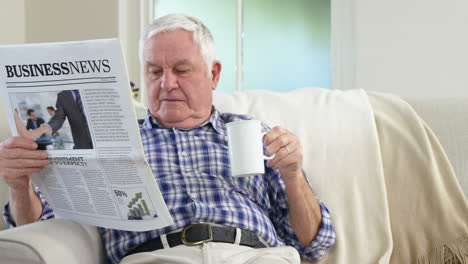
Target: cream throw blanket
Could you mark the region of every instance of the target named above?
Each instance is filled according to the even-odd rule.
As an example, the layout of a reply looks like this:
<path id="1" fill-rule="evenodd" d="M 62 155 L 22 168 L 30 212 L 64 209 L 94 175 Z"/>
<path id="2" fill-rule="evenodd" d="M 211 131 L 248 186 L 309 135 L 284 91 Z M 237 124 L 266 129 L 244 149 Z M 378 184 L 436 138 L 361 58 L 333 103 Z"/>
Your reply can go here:
<path id="1" fill-rule="evenodd" d="M 304 147 L 304 167 L 318 197 L 324 201 L 331 211 L 337 236 L 337 244 L 320 263 L 417 263 L 418 259 L 423 263 L 443 263 L 441 256 L 453 254 L 464 264 L 468 255 L 467 230 L 468 208 L 445 155 L 432 133 L 406 103 L 399 99 L 391 96 L 372 94 L 369 101 L 367 94 L 362 90 L 344 91 L 331 91 L 320 89 L 303 88 L 284 95 L 267 91 L 255 91 L 231 94 L 215 94 L 215 104 L 221 111 L 248 114 L 271 125 L 282 125 L 298 135 Z"/>
<path id="2" fill-rule="evenodd" d="M 441 146 L 432 132 L 407 103 L 394 96 L 371 93 L 369 98 L 374 110 L 382 156 L 393 240 L 393 250 L 391 263 L 468 263 L 468 204 L 457 181 L 449 162 Z"/>

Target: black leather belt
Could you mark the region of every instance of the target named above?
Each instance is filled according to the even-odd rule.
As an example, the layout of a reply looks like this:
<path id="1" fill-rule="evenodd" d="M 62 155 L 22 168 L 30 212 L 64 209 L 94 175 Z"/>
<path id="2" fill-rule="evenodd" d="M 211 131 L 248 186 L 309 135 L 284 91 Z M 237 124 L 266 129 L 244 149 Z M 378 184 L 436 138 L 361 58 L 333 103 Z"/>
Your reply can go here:
<path id="1" fill-rule="evenodd" d="M 171 233 L 166 235 L 167 241 L 170 247 L 173 247 L 184 244 L 188 246 L 193 246 L 200 245 L 206 242 L 215 242 L 234 243 L 236 239 L 236 228 L 227 226 L 208 224 L 204 223 L 194 224 L 185 227 L 181 232 Z M 241 234 L 240 245 L 256 248 L 263 248 L 267 247 L 267 244 L 260 240 L 257 234 L 248 230 L 241 229 Z M 164 247 L 160 237 L 158 237 L 144 243 L 129 251 L 126 256 L 137 253 L 144 252 L 148 252 L 163 249 Z"/>

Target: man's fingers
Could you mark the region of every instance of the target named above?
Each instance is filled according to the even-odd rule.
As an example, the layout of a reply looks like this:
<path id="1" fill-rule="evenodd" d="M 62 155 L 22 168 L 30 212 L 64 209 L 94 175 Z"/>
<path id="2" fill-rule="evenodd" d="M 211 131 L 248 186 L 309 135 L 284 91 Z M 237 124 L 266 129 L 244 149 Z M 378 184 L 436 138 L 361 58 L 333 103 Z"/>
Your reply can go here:
<path id="1" fill-rule="evenodd" d="M 46 135 L 50 136 L 54 133 L 53 132 L 51 128 L 47 123 L 43 123 L 40 127 Z"/>
<path id="2" fill-rule="evenodd" d="M 283 134 L 284 134 L 288 131 L 283 128 L 279 126 L 276 126 L 265 134 L 264 139 L 264 144 L 268 146 L 269 145 L 278 137 Z"/>
<path id="3" fill-rule="evenodd" d="M 271 160 L 266 164 L 271 167 L 275 165 L 278 162 L 287 156 L 291 154 L 295 151 L 295 150 L 296 149 L 289 146 L 287 150 L 285 147 L 280 148 L 275 154 L 275 158 Z"/>
<path id="4" fill-rule="evenodd" d="M 17 168 L 34 168 L 39 167 L 41 168 L 46 166 L 49 164 L 49 160 L 45 159 L 18 159 L 14 160 L 1 160 L 0 163 L 0 167 Z"/>
<path id="5" fill-rule="evenodd" d="M 18 148 L 12 148 L 10 149 L 3 149 L 0 153 L 0 158 L 9 159 L 37 159 L 42 160 L 47 159 L 48 155 L 47 151 L 43 150 L 30 150 Z"/>
<path id="6" fill-rule="evenodd" d="M 282 147 L 287 146 L 290 148 L 289 145 L 292 145 L 292 140 L 291 140 L 289 135 L 287 134 L 282 134 L 274 139 L 268 146 L 267 144 L 267 155 L 273 155 L 273 154 L 278 152 Z"/>
<path id="7" fill-rule="evenodd" d="M 267 163 L 268 166 L 274 168 L 279 169 L 286 166 L 290 165 L 294 163 L 296 163 L 301 159 L 297 156 L 300 155 L 299 149 L 295 149 L 295 150 L 290 152 L 286 154 L 284 154 L 279 157 L 274 159 Z M 279 151 L 281 152 L 284 150 L 283 149 Z"/>
<path id="8" fill-rule="evenodd" d="M 36 150 L 37 148 L 37 143 L 30 139 L 23 137 L 11 137 L 4 141 L 5 142 L 0 143 L 0 148 L 10 149 L 13 148 L 21 148 L 31 150 Z"/>

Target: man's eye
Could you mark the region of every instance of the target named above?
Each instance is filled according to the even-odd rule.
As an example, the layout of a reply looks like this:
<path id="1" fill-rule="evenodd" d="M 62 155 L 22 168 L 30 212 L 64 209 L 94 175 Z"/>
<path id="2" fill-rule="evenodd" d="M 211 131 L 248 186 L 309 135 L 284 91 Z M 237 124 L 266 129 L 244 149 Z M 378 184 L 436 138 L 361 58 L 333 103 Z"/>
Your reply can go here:
<path id="1" fill-rule="evenodd" d="M 149 70 L 148 73 L 151 77 L 158 77 L 160 76 L 162 71 L 158 70 Z"/>
<path id="2" fill-rule="evenodd" d="M 174 69 L 174 72 L 178 74 L 181 74 L 189 72 L 189 69 L 181 68 L 178 68 Z"/>

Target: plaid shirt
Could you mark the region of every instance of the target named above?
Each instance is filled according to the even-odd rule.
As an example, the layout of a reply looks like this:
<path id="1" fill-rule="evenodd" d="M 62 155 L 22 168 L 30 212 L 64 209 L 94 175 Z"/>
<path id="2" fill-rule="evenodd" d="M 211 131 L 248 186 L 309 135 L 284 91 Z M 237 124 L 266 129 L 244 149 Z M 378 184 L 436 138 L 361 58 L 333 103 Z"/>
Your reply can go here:
<path id="1" fill-rule="evenodd" d="M 319 260 L 335 242 L 335 235 L 328 209 L 319 201 L 322 215 L 321 224 L 315 240 L 307 247 L 303 247 L 294 233 L 290 224 L 284 183 L 278 170 L 265 167 L 265 174 L 246 177 L 231 177 L 227 143 L 226 122 L 249 119 L 249 117 L 231 114 L 221 114 L 215 109 L 209 121 L 193 129 L 163 128 L 150 114 L 142 121 L 140 131 L 146 157 L 152 169 L 175 224 L 165 228 L 144 232 L 136 232 L 99 228 L 109 263 L 118 263 L 129 250 L 142 243 L 194 223 L 209 222 L 247 229 L 255 232 L 271 246 L 280 246 L 289 245 L 295 247 L 301 255 L 313 261 Z M 52 210 L 37 188 L 36 190 L 43 204 L 42 220 L 54 217 Z M 8 203 L 4 209 L 4 220 L 9 228 L 14 226 L 9 214 Z"/>

